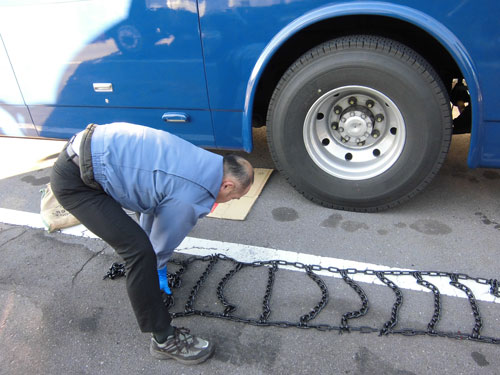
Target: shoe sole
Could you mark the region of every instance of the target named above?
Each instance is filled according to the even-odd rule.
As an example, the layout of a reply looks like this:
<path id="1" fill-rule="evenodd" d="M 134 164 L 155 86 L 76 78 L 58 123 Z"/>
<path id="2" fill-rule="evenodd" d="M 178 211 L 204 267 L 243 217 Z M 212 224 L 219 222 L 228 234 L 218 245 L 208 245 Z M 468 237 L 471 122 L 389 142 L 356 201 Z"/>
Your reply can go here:
<path id="1" fill-rule="evenodd" d="M 202 356 L 195 359 L 183 359 L 165 352 L 160 352 L 155 350 L 151 344 L 150 346 L 150 353 L 155 359 L 164 360 L 168 360 L 172 359 L 186 365 L 194 365 L 199 364 L 207 360 L 214 352 L 214 346 L 210 343 L 208 348 L 206 349 L 207 353 Z"/>

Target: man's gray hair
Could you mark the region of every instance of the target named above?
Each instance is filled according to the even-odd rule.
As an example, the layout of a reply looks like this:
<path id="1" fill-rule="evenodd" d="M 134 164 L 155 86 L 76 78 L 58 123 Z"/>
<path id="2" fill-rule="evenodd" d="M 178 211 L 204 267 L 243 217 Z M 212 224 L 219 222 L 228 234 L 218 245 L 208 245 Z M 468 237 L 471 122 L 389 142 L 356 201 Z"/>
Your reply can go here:
<path id="1" fill-rule="evenodd" d="M 240 156 L 233 154 L 229 154 L 224 156 L 223 161 L 223 170 L 224 176 L 230 176 L 237 180 L 243 190 L 250 186 L 254 181 L 254 176 L 253 169 L 248 161 L 244 158 Z"/>

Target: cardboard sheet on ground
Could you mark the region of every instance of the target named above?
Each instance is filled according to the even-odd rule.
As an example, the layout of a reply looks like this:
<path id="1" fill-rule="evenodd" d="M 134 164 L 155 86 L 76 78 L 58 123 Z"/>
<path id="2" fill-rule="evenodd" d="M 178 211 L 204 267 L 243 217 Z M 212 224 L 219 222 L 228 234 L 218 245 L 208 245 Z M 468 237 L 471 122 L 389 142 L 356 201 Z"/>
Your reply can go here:
<path id="1" fill-rule="evenodd" d="M 274 169 L 256 168 L 254 170 L 254 183 L 248 193 L 238 200 L 233 200 L 229 202 L 214 205 L 213 210 L 206 216 L 208 217 L 235 220 L 244 220 L 262 191 L 273 170 Z"/>

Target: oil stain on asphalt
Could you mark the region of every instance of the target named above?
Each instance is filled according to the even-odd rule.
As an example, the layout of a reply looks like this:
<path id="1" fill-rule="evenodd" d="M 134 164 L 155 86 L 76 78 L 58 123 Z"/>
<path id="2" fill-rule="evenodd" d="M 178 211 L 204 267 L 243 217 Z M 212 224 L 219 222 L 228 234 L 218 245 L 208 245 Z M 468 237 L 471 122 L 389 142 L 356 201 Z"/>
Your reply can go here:
<path id="1" fill-rule="evenodd" d="M 288 207 L 280 207 L 272 210 L 272 215 L 274 219 L 275 220 L 281 222 L 288 222 L 297 220 L 299 216 L 296 210 L 293 209 Z"/>
<path id="2" fill-rule="evenodd" d="M 488 225 L 493 225 L 494 229 L 500 230 L 500 225 L 498 222 L 494 221 L 489 218 L 484 214 L 481 212 L 476 212 L 475 215 L 479 217 L 483 224 Z"/>
<path id="3" fill-rule="evenodd" d="M 452 229 L 447 225 L 436 220 L 430 219 L 422 219 L 418 220 L 410 225 L 410 228 L 424 234 L 431 235 L 445 235 L 451 233 Z"/>

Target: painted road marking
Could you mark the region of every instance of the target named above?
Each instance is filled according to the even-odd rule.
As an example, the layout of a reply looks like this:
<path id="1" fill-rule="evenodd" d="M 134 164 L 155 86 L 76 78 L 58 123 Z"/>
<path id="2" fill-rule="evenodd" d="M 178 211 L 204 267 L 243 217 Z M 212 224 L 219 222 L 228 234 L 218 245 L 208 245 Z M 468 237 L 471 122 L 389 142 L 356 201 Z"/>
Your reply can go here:
<path id="1" fill-rule="evenodd" d="M 248 262 L 272 260 L 284 260 L 290 262 L 299 262 L 304 264 L 319 265 L 326 268 L 331 267 L 336 267 L 340 269 L 354 268 L 360 270 L 403 270 L 399 268 L 393 268 L 377 264 L 373 264 L 295 252 L 255 246 L 187 237 L 176 250 L 177 253 L 200 256 L 204 256 L 219 253 L 243 262 Z M 26 226 L 41 229 L 45 228 L 39 214 L 8 209 L 0 208 L 0 222 L 7 224 Z M 468 286 L 474 294 L 477 300 L 500 303 L 500 299 L 491 295 L 489 286 L 466 280 L 459 281 Z M 441 294 L 455 297 L 466 298 L 465 293 L 450 285 L 448 277 L 430 277 L 426 279 L 440 289 Z M 429 290 L 417 284 L 413 276 L 398 276 L 396 282 L 399 288 L 411 290 L 429 292 Z M 62 234 L 93 238 L 98 238 L 81 224 L 73 227 L 62 230 Z M 373 284 L 384 285 L 376 276 L 360 274 L 351 274 L 351 278 L 357 281 Z M 326 271 L 315 271 L 320 275 L 339 278 L 340 275 Z M 283 268 L 294 271 L 305 272 L 301 269 L 283 266 Z M 411 269 L 403 269 L 411 271 Z"/>

